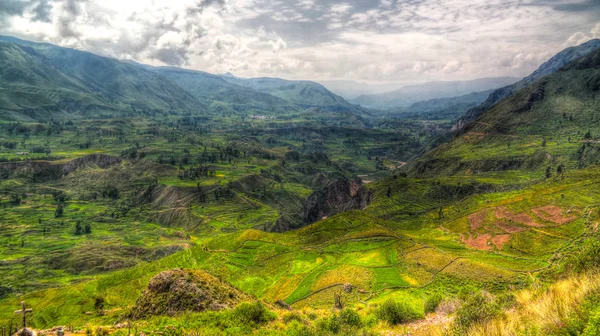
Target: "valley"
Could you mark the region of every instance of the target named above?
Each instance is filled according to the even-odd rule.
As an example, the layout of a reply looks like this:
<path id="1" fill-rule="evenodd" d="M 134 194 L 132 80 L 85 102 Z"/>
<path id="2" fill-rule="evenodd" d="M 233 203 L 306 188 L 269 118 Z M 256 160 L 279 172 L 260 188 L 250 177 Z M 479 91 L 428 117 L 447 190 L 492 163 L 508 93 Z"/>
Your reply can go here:
<path id="1" fill-rule="evenodd" d="M 600 212 L 599 123 L 600 46 L 596 40 L 562 52 L 520 83 L 504 77 L 507 86 L 415 101 L 411 111 L 377 110 L 352 104 L 316 82 L 263 78 L 243 78 L 168 67 L 155 67 L 98 56 L 76 50 L 4 37 L 0 39 L 0 229 L 0 325 L 12 334 L 19 323 L 15 311 L 23 300 L 33 311 L 27 322 L 39 332 L 63 325 L 70 334 L 167 335 L 482 335 L 493 329 L 499 336 L 508 325 L 515 334 L 594 334 L 598 327 L 597 280 Z M 547 324 L 552 309 L 539 309 L 535 319 L 528 307 L 561 301 L 562 310 Z"/>

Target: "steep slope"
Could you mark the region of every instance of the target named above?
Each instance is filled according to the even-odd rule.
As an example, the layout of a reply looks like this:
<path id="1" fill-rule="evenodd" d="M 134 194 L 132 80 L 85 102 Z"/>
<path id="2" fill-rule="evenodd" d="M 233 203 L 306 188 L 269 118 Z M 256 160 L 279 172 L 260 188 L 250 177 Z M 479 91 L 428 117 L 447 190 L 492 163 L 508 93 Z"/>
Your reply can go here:
<path id="1" fill-rule="evenodd" d="M 513 83 L 519 79 L 511 77 L 500 77 L 498 78 L 486 78 L 467 81 L 459 81 L 433 82 L 416 85 L 406 86 L 402 88 L 388 93 L 373 95 L 362 95 L 351 101 L 351 102 L 368 108 L 389 109 L 409 106 L 414 103 L 431 99 L 456 97 L 474 92 L 498 88 Z"/>
<path id="2" fill-rule="evenodd" d="M 594 39 L 575 47 L 568 48 L 562 51 L 544 63 L 535 71 L 530 75 L 519 81 L 513 84 L 499 89 L 491 93 L 484 103 L 468 111 L 466 115 L 457 122 L 453 128 L 455 130 L 460 130 L 480 115 L 488 110 L 495 104 L 505 98 L 510 96 L 519 90 L 532 84 L 544 76 L 557 72 L 558 70 L 572 61 L 588 54 L 600 48 L 600 39 Z"/>
<path id="3" fill-rule="evenodd" d="M 13 120 L 58 120 L 74 117 L 145 115 L 177 113 L 200 113 L 205 110 L 203 105 L 195 98 L 161 76 L 136 65 L 98 56 L 91 53 L 44 44 L 30 42 L 8 37 L 0 37 L 0 88 L 0 108 L 4 119 Z"/>
<path id="4" fill-rule="evenodd" d="M 420 118 L 431 119 L 447 119 L 456 120 L 461 117 L 472 108 L 484 102 L 489 95 L 494 90 L 486 90 L 488 91 L 476 92 L 456 97 L 446 98 L 440 98 L 414 103 L 408 107 L 395 110 L 388 111 L 389 114 L 404 115 L 415 115 Z"/>
<path id="5" fill-rule="evenodd" d="M 553 175 L 567 169 L 579 168 L 600 162 L 600 150 L 597 139 L 600 134 L 598 119 L 600 88 L 600 48 L 590 54 L 574 61 L 556 73 L 545 77 L 518 91 L 493 106 L 465 127 L 460 135 L 450 143 L 440 146 L 416 162 L 414 172 L 420 175 L 458 174 L 518 169 L 534 171 L 540 169 L 548 169 L 547 175 Z"/>

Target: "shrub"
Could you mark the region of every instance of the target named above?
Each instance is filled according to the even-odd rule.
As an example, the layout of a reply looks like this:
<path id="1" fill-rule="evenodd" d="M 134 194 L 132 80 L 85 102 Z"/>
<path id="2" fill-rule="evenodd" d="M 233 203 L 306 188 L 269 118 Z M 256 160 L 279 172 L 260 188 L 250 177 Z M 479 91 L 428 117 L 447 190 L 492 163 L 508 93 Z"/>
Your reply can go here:
<path id="1" fill-rule="evenodd" d="M 355 311 L 351 309 L 347 308 L 340 312 L 339 316 L 341 323 L 349 326 L 356 327 L 360 327 L 362 326 L 362 322 L 359 314 Z"/>
<path id="2" fill-rule="evenodd" d="M 295 312 L 291 312 L 284 315 L 283 318 L 284 323 L 288 324 L 289 323 L 293 321 L 296 321 L 301 323 L 305 321 L 304 320 L 302 316 L 299 313 Z"/>
<path id="3" fill-rule="evenodd" d="M 595 239 L 587 240 L 579 250 L 566 260 L 565 264 L 573 271 L 577 273 L 585 271 L 591 269 L 596 268 L 600 266 L 600 243 Z"/>
<path id="4" fill-rule="evenodd" d="M 96 336 L 105 336 L 109 334 L 107 329 L 106 329 L 103 327 L 98 327 L 95 332 Z"/>
<path id="5" fill-rule="evenodd" d="M 342 326 L 337 314 L 335 314 L 331 316 L 317 321 L 317 329 L 323 332 L 332 332 L 330 333 L 336 334 L 340 332 Z"/>
<path id="6" fill-rule="evenodd" d="M 393 325 L 409 322 L 418 318 L 422 315 L 417 311 L 410 305 L 392 300 L 385 301 L 377 310 L 376 314 L 379 319 L 387 322 Z"/>
<path id="7" fill-rule="evenodd" d="M 437 308 L 440 304 L 442 300 L 442 296 L 438 293 L 434 293 L 425 300 L 424 309 L 426 314 L 427 313 L 435 312 Z"/>
<path id="8" fill-rule="evenodd" d="M 236 319 L 242 323 L 252 324 L 256 325 L 268 322 L 273 320 L 276 318 L 276 314 L 267 309 L 265 305 L 258 301 L 252 303 L 246 302 L 240 304 L 234 309 L 233 314 Z"/>
<path id="9" fill-rule="evenodd" d="M 307 326 L 300 323 L 296 321 L 292 321 L 288 327 L 286 331 L 286 335 L 295 336 L 312 336 L 317 334 Z"/>
<path id="10" fill-rule="evenodd" d="M 501 306 L 495 301 L 494 301 L 480 293 L 475 295 L 470 296 L 464 304 L 457 310 L 455 322 L 459 328 L 465 330 L 470 326 L 476 323 L 479 323 L 487 321 L 497 316 L 501 313 Z"/>

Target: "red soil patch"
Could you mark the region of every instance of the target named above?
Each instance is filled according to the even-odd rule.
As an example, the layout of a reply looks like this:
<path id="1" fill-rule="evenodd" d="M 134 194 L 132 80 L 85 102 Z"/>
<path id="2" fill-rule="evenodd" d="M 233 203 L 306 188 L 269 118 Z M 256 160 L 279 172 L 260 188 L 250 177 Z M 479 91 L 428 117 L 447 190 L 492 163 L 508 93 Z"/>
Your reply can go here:
<path id="1" fill-rule="evenodd" d="M 497 209 L 496 207 L 495 214 L 496 218 L 501 219 L 507 218 L 513 215 L 509 210 L 504 207 L 498 207 Z"/>
<path id="2" fill-rule="evenodd" d="M 498 250 L 502 249 L 503 245 L 507 243 L 510 240 L 511 236 L 510 234 L 502 234 L 504 235 L 499 235 L 492 238 L 491 241 L 496 247 Z"/>
<path id="3" fill-rule="evenodd" d="M 532 210 L 536 215 L 544 220 L 552 222 L 558 224 L 565 224 L 570 222 L 576 219 L 576 216 L 564 216 L 562 209 L 556 206 L 552 205 L 548 205 L 543 207 L 537 208 Z"/>
<path id="4" fill-rule="evenodd" d="M 527 230 L 524 228 L 520 227 L 508 224 L 508 223 L 501 221 L 500 222 L 496 222 L 495 225 L 503 230 L 508 233 L 516 233 L 521 232 Z"/>
<path id="5" fill-rule="evenodd" d="M 496 217 L 499 219 L 506 219 L 529 226 L 534 227 L 543 227 L 543 225 L 537 222 L 530 216 L 526 213 L 514 214 L 509 210 L 504 207 L 498 207 L 495 212 Z"/>
<path id="6" fill-rule="evenodd" d="M 474 231 L 481 227 L 483 223 L 485 216 L 486 211 L 485 209 L 478 212 L 469 215 L 468 218 L 470 225 L 471 232 L 472 231 Z"/>
<path id="7" fill-rule="evenodd" d="M 489 234 L 481 234 L 476 237 L 472 236 L 471 237 L 470 233 L 466 239 L 463 235 L 462 240 L 462 242 L 469 247 L 476 249 L 483 250 L 491 250 L 493 246 L 489 245 L 488 246 L 488 241 L 493 237 Z"/>

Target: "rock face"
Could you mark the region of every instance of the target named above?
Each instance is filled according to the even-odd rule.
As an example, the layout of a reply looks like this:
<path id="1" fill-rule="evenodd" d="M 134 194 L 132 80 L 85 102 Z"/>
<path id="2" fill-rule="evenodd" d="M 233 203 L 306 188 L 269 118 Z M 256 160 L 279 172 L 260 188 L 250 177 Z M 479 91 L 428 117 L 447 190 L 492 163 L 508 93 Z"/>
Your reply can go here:
<path id="1" fill-rule="evenodd" d="M 23 178 L 28 178 L 37 181 L 58 179 L 75 171 L 82 168 L 91 167 L 107 168 L 112 165 L 119 164 L 122 162 L 121 158 L 102 154 L 94 154 L 74 159 L 65 163 L 60 163 L 48 161 L 27 161 L 0 163 L 0 179 L 7 178 L 11 176 Z"/>
<path id="2" fill-rule="evenodd" d="M 544 76 L 558 72 L 562 68 L 573 61 L 579 58 L 589 54 L 600 48 L 600 39 L 594 39 L 575 47 L 568 48 L 562 51 L 543 64 L 534 72 L 520 81 L 511 85 L 498 89 L 491 93 L 485 102 L 478 106 L 471 109 L 461 118 L 457 122 L 452 129 L 454 131 L 460 131 L 467 125 L 476 119 L 480 115 L 487 111 L 495 104 L 503 99 L 513 95 L 517 91 L 532 84 Z"/>
<path id="3" fill-rule="evenodd" d="M 309 224 L 318 221 L 324 217 L 351 210 L 362 209 L 369 205 L 372 199 L 372 191 L 362 186 L 362 181 L 359 180 L 339 179 L 329 183 L 322 189 L 311 194 L 305 202 L 303 212 L 304 223 Z"/>
<path id="4" fill-rule="evenodd" d="M 174 269 L 160 273 L 150 280 L 148 287 L 140 296 L 131 312 L 131 317 L 138 319 L 150 316 L 163 315 L 173 316 L 185 312 L 200 312 L 208 310 L 219 310 L 232 307 L 241 301 L 249 299 L 248 296 L 226 283 L 200 270 Z"/>

